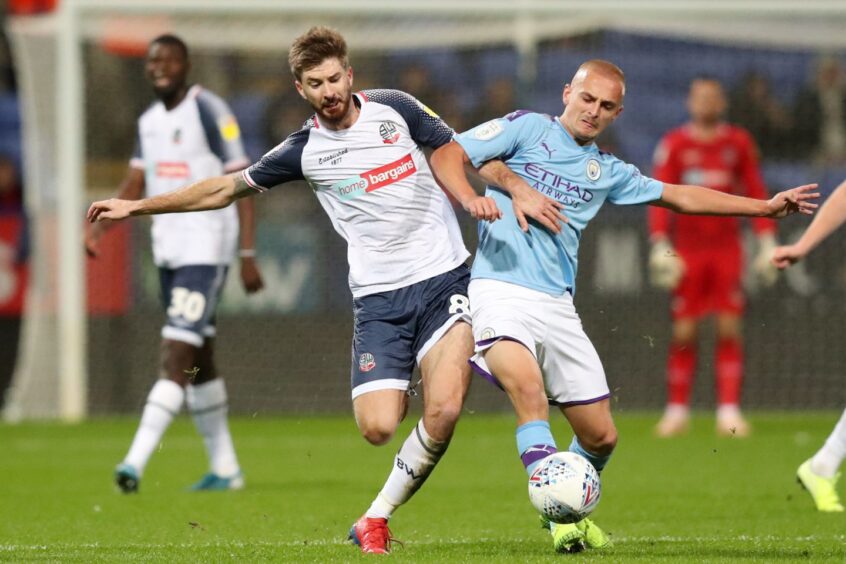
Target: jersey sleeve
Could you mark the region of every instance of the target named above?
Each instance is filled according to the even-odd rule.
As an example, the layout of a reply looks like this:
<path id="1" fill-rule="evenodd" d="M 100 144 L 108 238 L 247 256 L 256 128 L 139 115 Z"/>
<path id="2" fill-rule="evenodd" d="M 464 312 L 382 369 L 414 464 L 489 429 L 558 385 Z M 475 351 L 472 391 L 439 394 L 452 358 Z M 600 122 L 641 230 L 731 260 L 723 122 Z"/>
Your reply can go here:
<path id="1" fill-rule="evenodd" d="M 199 110 L 201 122 L 211 151 L 222 161 L 225 173 L 244 169 L 250 162 L 246 155 L 238 123 L 227 103 L 221 98 L 206 90 L 201 90 L 197 96 L 197 105 Z"/>
<path id="2" fill-rule="evenodd" d="M 131 158 L 129 163 L 131 168 L 144 170 L 145 168 L 144 161 L 142 153 L 141 145 L 140 132 L 136 132 L 135 142 L 134 147 Z"/>
<path id="3" fill-rule="evenodd" d="M 399 90 L 383 89 L 361 91 L 361 94 L 366 100 L 382 104 L 390 107 L 400 114 L 408 126 L 412 138 L 418 145 L 435 149 L 450 142 L 453 138 L 454 132 L 436 113 L 412 96 Z"/>
<path id="4" fill-rule="evenodd" d="M 280 144 L 268 152 L 258 161 L 242 172 L 243 178 L 254 190 L 265 191 L 276 186 L 287 182 L 304 179 L 302 168 L 302 155 L 313 122 L 309 120 L 304 128 L 292 134 Z"/>
<path id="5" fill-rule="evenodd" d="M 478 168 L 486 162 L 495 159 L 506 161 L 517 153 L 521 146 L 540 143 L 543 132 L 543 117 L 538 114 L 522 111 L 516 111 L 504 117 L 491 120 L 455 136 L 455 140 L 461 145 L 474 167 Z"/>
<path id="6" fill-rule="evenodd" d="M 624 162 L 612 156 L 611 172 L 613 184 L 608 196 L 610 202 L 620 205 L 629 205 L 646 203 L 660 199 L 663 192 L 663 182 L 642 175 L 638 168 L 633 165 Z"/>
<path id="7" fill-rule="evenodd" d="M 746 196 L 759 199 L 768 199 L 769 197 L 761 174 L 756 143 L 748 133 L 741 131 L 739 137 L 739 151 L 740 157 L 738 161 L 739 174 Z M 756 217 L 751 220 L 752 229 L 759 235 L 776 232 L 776 225 L 774 219 L 762 217 Z"/>
<path id="8" fill-rule="evenodd" d="M 672 184 L 679 184 L 681 176 L 681 170 L 677 163 L 676 152 L 673 148 L 673 144 L 669 136 L 664 136 L 656 147 L 653 157 L 653 175 L 655 179 Z M 650 238 L 669 235 L 672 220 L 672 211 L 663 207 L 652 206 L 647 211 L 648 226 Z"/>

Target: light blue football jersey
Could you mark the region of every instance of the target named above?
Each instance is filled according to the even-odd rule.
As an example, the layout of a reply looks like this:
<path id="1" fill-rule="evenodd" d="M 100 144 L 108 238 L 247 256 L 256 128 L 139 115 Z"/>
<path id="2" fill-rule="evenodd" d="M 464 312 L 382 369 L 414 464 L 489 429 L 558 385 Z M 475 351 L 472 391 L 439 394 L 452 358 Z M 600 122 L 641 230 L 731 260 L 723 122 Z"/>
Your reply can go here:
<path id="1" fill-rule="evenodd" d="M 616 204 L 640 204 L 660 199 L 663 189 L 662 182 L 641 175 L 637 168 L 601 151 L 592 143 L 586 146 L 579 146 L 556 117 L 525 111 L 517 111 L 502 118 L 489 121 L 455 137 L 476 167 L 492 159 L 501 159 L 516 173 L 541 193 L 564 204 L 568 222 L 557 235 L 531 221 L 528 233 L 521 232 L 517 222 L 509 195 L 499 187 L 487 186 L 486 195 L 493 198 L 504 215 L 501 219 L 493 222 L 479 221 L 479 243 L 472 269 L 472 277 L 500 280 L 555 295 L 574 293 L 581 233 L 606 200 Z"/>

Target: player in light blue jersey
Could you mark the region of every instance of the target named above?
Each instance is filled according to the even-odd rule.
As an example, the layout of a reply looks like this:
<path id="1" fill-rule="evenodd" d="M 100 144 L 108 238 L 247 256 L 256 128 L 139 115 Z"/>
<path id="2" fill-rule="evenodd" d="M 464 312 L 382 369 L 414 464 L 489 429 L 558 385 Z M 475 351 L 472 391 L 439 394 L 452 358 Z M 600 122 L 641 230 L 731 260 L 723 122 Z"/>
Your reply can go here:
<path id="1" fill-rule="evenodd" d="M 782 217 L 795 212 L 813 213 L 814 185 L 801 186 L 778 194 L 768 201 L 725 194 L 697 186 L 667 184 L 642 176 L 637 168 L 598 150 L 593 140 L 622 113 L 626 81 L 621 70 L 607 61 L 593 60 L 582 64 L 563 92 L 564 112 L 558 118 L 521 110 L 475 127 L 433 153 L 431 165 L 440 181 L 454 194 L 473 195 L 464 171 L 464 164 L 478 165 L 499 158 L 521 178 L 502 177 L 498 185 L 486 188 L 504 216 L 498 221 L 480 221 L 478 246 L 469 289 L 476 353 L 472 361 L 477 371 L 505 390 L 515 409 L 518 427 L 516 434 L 519 455 L 529 475 L 546 456 L 558 451 L 548 423 L 549 403 L 559 407 L 576 434 L 568 449 L 587 458 L 599 472 L 605 467 L 617 442 L 617 432 L 611 416 L 608 387 L 601 361 L 584 331 L 573 304 L 581 233 L 606 200 L 621 205 L 650 203 L 682 213 Z M 557 552 L 606 547 L 609 538 L 588 519 L 574 525 L 550 525 Z M 546 218 L 559 224 L 551 230 L 525 218 L 526 203 L 542 198 L 558 201 L 558 208 L 546 208 Z M 567 221 L 561 218 L 561 208 L 566 210 Z"/>

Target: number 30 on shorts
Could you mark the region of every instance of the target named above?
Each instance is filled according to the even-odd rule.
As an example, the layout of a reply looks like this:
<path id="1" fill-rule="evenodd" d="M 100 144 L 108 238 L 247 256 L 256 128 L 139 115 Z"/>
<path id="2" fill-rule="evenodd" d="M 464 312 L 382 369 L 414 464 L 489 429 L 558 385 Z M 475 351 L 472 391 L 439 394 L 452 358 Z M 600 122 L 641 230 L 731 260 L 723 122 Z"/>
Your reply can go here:
<path id="1" fill-rule="evenodd" d="M 171 298 L 171 302 L 167 312 L 168 317 L 181 317 L 190 323 L 194 323 L 200 320 L 203 316 L 206 303 L 206 298 L 202 293 L 182 287 L 176 287 L 172 289 Z"/>
<path id="2" fill-rule="evenodd" d="M 460 294 L 455 294 L 450 297 L 450 301 L 449 314 L 454 314 L 459 313 L 466 314 L 470 315 L 470 308 L 469 301 L 468 297 Z"/>

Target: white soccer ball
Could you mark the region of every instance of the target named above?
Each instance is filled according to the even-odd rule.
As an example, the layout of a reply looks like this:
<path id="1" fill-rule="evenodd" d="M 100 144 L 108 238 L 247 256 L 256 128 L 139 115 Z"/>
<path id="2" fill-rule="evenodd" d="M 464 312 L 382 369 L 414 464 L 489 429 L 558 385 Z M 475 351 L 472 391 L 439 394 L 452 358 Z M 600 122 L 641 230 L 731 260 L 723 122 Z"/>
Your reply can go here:
<path id="1" fill-rule="evenodd" d="M 532 503 L 539 512 L 551 521 L 557 523 L 575 523 L 587 517 L 597 506 L 601 496 L 601 486 L 598 474 L 593 466 L 587 459 L 573 452 L 557 452 L 543 459 L 533 472 L 528 483 L 529 496 Z"/>

